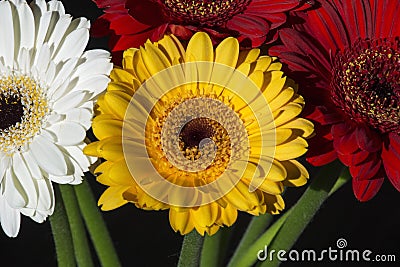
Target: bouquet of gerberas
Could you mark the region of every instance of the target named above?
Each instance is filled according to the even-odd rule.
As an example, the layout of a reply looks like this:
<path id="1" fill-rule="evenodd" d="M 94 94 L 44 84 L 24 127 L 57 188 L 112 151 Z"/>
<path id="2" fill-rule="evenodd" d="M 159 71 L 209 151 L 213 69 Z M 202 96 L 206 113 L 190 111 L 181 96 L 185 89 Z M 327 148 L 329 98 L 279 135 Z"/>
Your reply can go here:
<path id="1" fill-rule="evenodd" d="M 396 261 L 395 255 L 389 253 L 377 255 L 369 250 L 346 250 L 347 240 L 339 237 L 335 249 L 298 251 L 291 248 L 326 199 L 351 180 L 355 198 L 363 202 L 375 197 L 386 178 L 400 191 L 400 28 L 395 20 L 400 1 L 370 0 L 339 1 L 265 0 L 94 0 L 85 4 L 50 0 L 1 0 L 0 6 L 0 222 L 5 234 L 14 238 L 19 233 L 21 214 L 41 223 L 49 217 L 59 266 L 120 266 L 121 255 L 111 239 L 91 192 L 96 180 L 107 187 L 97 202 L 102 210 L 113 210 L 130 203 L 142 210 L 168 212 L 172 238 L 184 235 L 180 256 L 172 261 L 179 266 L 276 266 L 285 261 L 307 264 L 314 261 Z M 95 20 L 91 29 L 89 19 L 72 17 L 64 10 L 75 5 L 83 15 L 88 10 L 79 6 L 87 4 L 102 15 Z M 119 214 L 112 220 L 129 221 L 128 228 L 146 229 L 143 224 L 154 223 L 151 215 L 144 220 Z M 285 209 L 286 188 L 305 186 L 305 191 L 289 209 Z M 140 266 L 152 264 L 154 260 L 138 253 L 133 245 L 124 250 L 134 251 L 121 265 L 131 265 L 132 257 Z M 107 37 L 110 53 L 101 49 L 86 50 L 90 34 L 94 37 Z M 253 215 L 246 229 L 242 220 L 234 232 L 235 221 L 245 214 Z M 159 235 L 153 228 L 152 232 L 135 239 L 138 244 Z M 52 259 L 53 254 L 41 251 L 41 257 Z M 91 255 L 95 251 L 99 259 Z"/>

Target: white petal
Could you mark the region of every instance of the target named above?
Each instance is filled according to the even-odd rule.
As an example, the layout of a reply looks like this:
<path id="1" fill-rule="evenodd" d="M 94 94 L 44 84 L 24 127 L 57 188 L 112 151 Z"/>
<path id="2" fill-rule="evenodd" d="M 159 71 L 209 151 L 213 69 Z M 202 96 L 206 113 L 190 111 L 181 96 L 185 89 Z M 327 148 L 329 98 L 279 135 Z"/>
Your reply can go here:
<path id="1" fill-rule="evenodd" d="M 30 5 L 36 16 L 40 16 L 42 14 L 47 11 L 47 6 L 45 0 L 35 0 L 31 2 Z"/>
<path id="2" fill-rule="evenodd" d="M 15 208 L 23 208 L 27 203 L 26 199 L 23 196 L 20 191 L 23 191 L 22 187 L 17 178 L 13 173 L 14 172 L 10 169 L 9 168 L 6 172 L 5 179 L 3 182 L 2 186 L 4 186 L 4 196 L 9 206 Z"/>
<path id="3" fill-rule="evenodd" d="M 46 36 L 49 29 L 52 13 L 50 12 L 45 12 L 40 16 L 38 28 L 36 29 L 37 33 L 36 38 L 36 42 L 35 46 L 39 51 L 41 47 L 45 41 Z M 36 19 L 37 19 L 36 15 L 35 18 Z"/>
<path id="4" fill-rule="evenodd" d="M 53 189 L 51 183 L 51 182 L 46 179 L 40 179 L 42 180 L 37 180 L 37 185 L 39 197 L 38 205 L 37 206 L 37 210 L 44 212 L 45 211 L 51 211 L 54 204 Z"/>
<path id="5" fill-rule="evenodd" d="M 48 93 L 52 98 L 57 99 L 63 95 L 64 93 L 64 89 L 63 91 L 62 89 L 60 93 L 60 88 L 66 88 L 66 87 L 69 83 L 71 74 L 75 68 L 78 61 L 78 58 L 72 58 L 63 63 L 59 63 L 56 67 L 56 75 L 54 79 L 54 81 L 50 88 L 49 87 Z"/>
<path id="6" fill-rule="evenodd" d="M 32 48 L 34 44 L 35 32 L 35 24 L 33 14 L 30 8 L 26 2 L 24 1 L 17 7 L 17 9 L 20 22 L 20 47 L 23 48 L 31 49 Z"/>
<path id="7" fill-rule="evenodd" d="M 71 109 L 79 107 L 81 104 L 87 101 L 91 98 L 91 95 L 86 92 L 82 91 L 77 91 L 79 92 L 74 92 L 67 95 L 57 100 L 53 107 L 56 112 L 60 113 L 64 113 Z"/>
<path id="8" fill-rule="evenodd" d="M 45 212 L 35 211 L 34 215 L 30 216 L 31 219 L 38 223 L 42 223 L 46 220 L 47 216 L 51 215 L 52 214 L 48 214 Z"/>
<path id="9" fill-rule="evenodd" d="M 73 122 L 64 121 L 53 125 L 48 128 L 47 129 L 53 132 L 56 136 L 57 140 L 57 144 L 64 146 L 71 146 L 76 145 L 82 142 L 85 138 L 86 134 L 86 130 L 80 124 Z"/>
<path id="10" fill-rule="evenodd" d="M 77 162 L 81 170 L 85 172 L 89 170 L 88 168 L 90 165 L 90 161 L 89 157 L 84 154 L 82 150 L 83 150 L 83 146 L 87 145 L 82 142 L 80 146 L 75 146 L 67 147 L 65 148 L 69 154 L 69 155 L 73 160 Z"/>
<path id="11" fill-rule="evenodd" d="M 113 66 L 110 62 L 110 57 L 108 53 L 98 53 L 88 54 L 86 51 L 82 58 L 86 60 L 80 64 L 79 64 L 73 77 L 79 77 L 84 80 L 86 77 L 89 78 L 93 75 L 103 74 L 107 74 L 108 75 L 111 71 Z M 93 59 L 92 55 L 94 54 L 98 55 L 98 57 Z"/>
<path id="12" fill-rule="evenodd" d="M 66 175 L 68 170 L 64 157 L 62 153 L 56 145 L 51 142 L 46 138 L 42 136 L 38 135 L 34 139 L 30 145 L 31 153 L 33 157 L 41 168 L 46 172 L 50 174 L 59 175 Z"/>
<path id="13" fill-rule="evenodd" d="M 22 74 L 26 74 L 30 73 L 31 63 L 31 51 L 30 51 L 25 48 L 21 48 L 18 55 L 18 59 L 17 60 L 19 69 Z"/>
<path id="14" fill-rule="evenodd" d="M 62 14 L 65 14 L 65 10 L 63 5 L 62 2 L 54 0 L 52 0 L 47 3 L 48 9 L 48 10 L 52 11 L 56 11 Z"/>
<path id="15" fill-rule="evenodd" d="M 90 79 L 81 82 L 81 80 L 73 89 L 73 91 L 80 91 L 85 90 L 89 91 L 94 92 L 93 96 L 96 96 L 101 93 L 106 89 L 108 84 L 110 80 L 107 76 L 103 75 L 97 75 L 95 76 L 91 76 Z"/>
<path id="16" fill-rule="evenodd" d="M 0 159 L 0 183 L 1 183 L 5 175 L 5 173 L 8 168 L 10 168 L 10 157 L 5 155 L 3 155 Z"/>
<path id="17" fill-rule="evenodd" d="M 66 59 L 71 58 L 77 56 L 81 56 L 88 42 L 89 38 L 89 30 L 86 28 L 81 28 L 74 31 L 67 36 L 58 51 L 56 51 L 56 56 L 54 57 L 54 61 L 57 62 L 63 61 Z"/>
<path id="18" fill-rule="evenodd" d="M 34 208 L 37 206 L 38 197 L 34 182 L 32 178 L 28 168 L 23 160 L 23 159 L 19 153 L 15 153 L 12 160 L 13 170 L 15 177 L 18 181 L 21 187 L 18 191 L 23 195 L 27 203 L 25 207 Z"/>
<path id="19" fill-rule="evenodd" d="M 20 227 L 20 212 L 16 209 L 11 208 L 8 204 L 4 197 L 0 193 L 0 219 L 1 225 L 5 233 L 10 237 L 16 237 L 19 231 Z"/>
<path id="20" fill-rule="evenodd" d="M 69 15 L 61 15 L 55 26 L 54 30 L 50 37 L 48 41 L 51 46 L 52 44 L 56 50 L 59 46 L 61 41 L 63 40 L 67 30 L 71 23 L 72 19 L 73 18 Z"/>
<path id="21" fill-rule="evenodd" d="M 0 46 L 0 56 L 4 57 L 4 62 L 6 66 L 12 67 L 14 63 L 14 31 L 13 27 L 14 23 L 12 15 L 12 12 L 10 4 L 8 1 L 0 1 L 0 27 L 1 31 Z"/>
<path id="22" fill-rule="evenodd" d="M 37 70 L 37 73 L 40 75 L 39 80 L 44 80 L 45 74 L 47 70 L 50 60 L 50 55 L 51 57 L 50 50 L 48 44 L 44 44 L 40 49 L 41 50 L 37 52 L 36 57 L 34 60 L 34 66 Z"/>
<path id="23" fill-rule="evenodd" d="M 87 130 L 89 129 L 91 125 L 91 121 L 93 116 L 92 107 L 90 109 L 86 108 L 75 108 L 70 110 L 66 112 L 66 120 L 69 121 L 76 122 L 80 124 Z M 86 103 L 90 103 L 92 102 L 88 102 Z"/>
<path id="24" fill-rule="evenodd" d="M 22 156 L 30 172 L 31 176 L 35 179 L 42 179 L 43 177 L 43 175 L 39 167 L 31 153 L 32 152 L 28 150 L 28 151 L 23 153 Z"/>
<path id="25" fill-rule="evenodd" d="M 49 178 L 52 182 L 60 184 L 68 184 L 74 180 L 75 179 L 73 175 L 63 176 L 49 175 Z"/>

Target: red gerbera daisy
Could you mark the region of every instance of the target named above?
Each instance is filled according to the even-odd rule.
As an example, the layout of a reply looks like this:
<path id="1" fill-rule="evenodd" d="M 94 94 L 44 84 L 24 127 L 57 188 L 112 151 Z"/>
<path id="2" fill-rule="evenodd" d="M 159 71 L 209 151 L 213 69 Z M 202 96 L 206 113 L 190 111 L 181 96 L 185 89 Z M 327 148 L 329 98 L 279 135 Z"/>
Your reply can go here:
<path id="1" fill-rule="evenodd" d="M 202 1 L 192 0 L 93 0 L 99 8 L 104 8 L 105 14 L 98 18 L 95 22 L 92 29 L 92 35 L 96 37 L 110 36 L 110 47 L 113 52 L 120 52 L 131 47 L 140 47 L 148 38 L 152 41 L 157 41 L 166 33 L 171 33 L 183 40 L 187 40 L 196 32 L 201 31 L 208 32 L 215 44 L 228 36 L 234 36 L 241 42 L 242 46 L 251 47 L 257 47 L 264 43 L 267 38 L 271 41 L 277 39 L 276 29 L 286 22 L 286 12 L 293 10 L 303 10 L 310 7 L 313 1 L 297 0 L 287 0 L 283 1 L 269 0 L 206 0 Z"/>
<path id="2" fill-rule="evenodd" d="M 400 107 L 400 25 L 397 21 L 400 0 L 360 0 L 354 1 L 326 0 L 321 2 L 321 7 L 311 11 L 307 15 L 299 14 L 304 20 L 303 24 L 294 25 L 292 29 L 283 29 L 280 34 L 283 45 L 271 48 L 270 53 L 277 56 L 286 63 L 293 76 L 297 80 L 308 105 L 307 117 L 315 121 L 316 137 L 311 140 L 308 161 L 314 165 L 323 165 L 337 158 L 350 169 L 353 180 L 353 189 L 356 197 L 361 201 L 366 201 L 372 198 L 379 190 L 385 177 L 389 179 L 396 189 L 400 191 Z"/>

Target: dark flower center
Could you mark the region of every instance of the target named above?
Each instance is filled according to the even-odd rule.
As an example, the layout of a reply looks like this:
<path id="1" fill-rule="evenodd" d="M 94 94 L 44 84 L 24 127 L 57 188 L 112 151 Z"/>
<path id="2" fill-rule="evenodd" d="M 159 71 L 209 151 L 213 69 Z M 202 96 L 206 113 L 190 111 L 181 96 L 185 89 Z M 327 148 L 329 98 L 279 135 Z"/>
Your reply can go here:
<path id="1" fill-rule="evenodd" d="M 200 1 L 196 0 L 164 0 L 164 4 L 171 18 L 179 23 L 183 22 L 195 24 L 202 26 L 207 26 L 211 27 L 216 26 L 221 26 L 227 21 L 235 15 L 243 11 L 251 1 L 249 0 L 217 0 L 213 1 L 209 0 Z"/>
<path id="2" fill-rule="evenodd" d="M 181 131 L 179 136 L 184 145 L 184 148 L 189 148 L 198 147 L 201 141 L 208 138 L 212 138 L 215 134 L 214 125 L 215 121 L 207 118 L 197 118 L 192 120 L 185 124 Z"/>
<path id="3" fill-rule="evenodd" d="M 4 130 L 8 128 L 13 125 L 18 124 L 16 123 L 21 122 L 24 112 L 24 108 L 19 97 L 15 95 L 0 95 L 0 130 Z"/>
<path id="4" fill-rule="evenodd" d="M 383 133 L 392 132 L 400 133 L 400 110 L 399 106 L 400 100 L 400 51 L 399 38 L 393 39 L 359 40 L 351 47 L 337 53 L 333 64 L 332 95 L 333 102 L 355 121 L 359 123 L 365 123 Z"/>

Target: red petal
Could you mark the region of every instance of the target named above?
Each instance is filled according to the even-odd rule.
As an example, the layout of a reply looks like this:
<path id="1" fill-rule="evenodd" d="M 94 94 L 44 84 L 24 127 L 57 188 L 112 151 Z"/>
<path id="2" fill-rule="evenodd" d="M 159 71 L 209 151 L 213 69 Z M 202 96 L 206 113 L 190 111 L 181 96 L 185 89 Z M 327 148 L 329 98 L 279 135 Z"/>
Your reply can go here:
<path id="1" fill-rule="evenodd" d="M 361 163 L 357 165 L 350 166 L 349 170 L 353 178 L 359 180 L 368 180 L 373 178 L 377 175 L 381 168 L 382 162 L 380 158 L 374 153 L 370 153 L 366 160 Z"/>
<path id="2" fill-rule="evenodd" d="M 342 119 L 340 115 L 336 113 L 330 112 L 328 110 L 325 106 L 316 106 L 313 113 L 307 116 L 309 118 L 320 123 L 322 125 L 326 125 L 338 123 L 342 121 Z"/>
<path id="3" fill-rule="evenodd" d="M 400 36 L 400 29 L 397 18 L 398 18 L 398 12 L 400 9 L 400 2 L 391 0 L 373 0 L 369 2 L 371 2 L 372 10 L 374 10 L 373 17 L 373 24 L 375 27 L 375 37 L 384 38 L 390 36 Z"/>
<path id="4" fill-rule="evenodd" d="M 359 127 L 356 129 L 357 137 L 357 141 L 358 145 L 360 148 L 369 152 L 375 152 L 381 149 L 382 145 L 382 141 L 380 136 L 374 131 L 366 127 Z"/>
<path id="5" fill-rule="evenodd" d="M 340 137 L 345 135 L 351 130 L 353 130 L 353 127 L 347 123 L 345 121 L 344 123 L 340 123 L 332 125 L 331 131 L 332 135 L 336 138 L 336 137 Z"/>
<path id="6" fill-rule="evenodd" d="M 360 181 L 355 179 L 352 180 L 353 190 L 354 193 L 356 197 L 359 201 L 367 201 L 374 197 L 379 190 L 382 185 L 384 178 L 379 178 L 377 179 Z"/>
<path id="7" fill-rule="evenodd" d="M 193 34 L 193 32 L 186 27 L 178 25 L 169 25 L 168 27 L 172 34 L 173 34 L 181 39 L 186 40 L 190 39 L 190 38 Z"/>
<path id="8" fill-rule="evenodd" d="M 264 39 L 260 44 L 261 45 L 265 39 L 266 35 L 269 31 L 270 27 L 267 21 L 261 18 L 254 16 L 247 16 L 243 14 L 235 15 L 231 20 L 228 21 L 226 25 L 228 29 L 233 30 L 239 32 L 239 34 L 249 38 L 252 42 L 253 47 L 258 44 L 254 44 L 255 41 L 260 42 L 260 38 Z"/>
<path id="9" fill-rule="evenodd" d="M 248 4 L 247 10 L 258 10 L 261 12 L 265 12 L 261 15 L 265 15 L 265 13 L 271 13 L 285 12 L 294 9 L 300 5 L 300 1 L 296 0 L 286 0 L 282 1 L 270 0 L 252 0 L 249 5 Z"/>
<path id="10" fill-rule="evenodd" d="M 383 147 L 382 154 L 383 164 L 385 168 L 386 174 L 393 185 L 400 192 L 400 136 L 392 132 L 389 136 L 389 141 L 388 145 Z"/>
<path id="11" fill-rule="evenodd" d="M 314 138 L 310 139 L 310 145 L 309 150 L 307 154 L 307 161 L 311 164 L 315 166 L 321 166 L 331 162 L 337 158 L 337 154 L 333 147 L 333 143 L 332 141 L 322 137 L 318 135 L 318 132 L 317 134 Z"/>
<path id="12" fill-rule="evenodd" d="M 356 139 L 356 135 L 355 131 L 350 131 L 349 133 L 341 137 L 338 137 L 334 138 L 334 146 L 335 150 L 342 154 L 351 154 L 356 151 L 357 151 L 359 147 L 358 147 Z"/>
<path id="13" fill-rule="evenodd" d="M 356 153 L 350 154 L 344 154 L 338 153 L 338 157 L 344 165 L 349 166 L 357 165 L 366 160 L 370 153 L 366 151 L 362 150 L 358 150 Z"/>
<path id="14" fill-rule="evenodd" d="M 130 15 L 139 21 L 143 23 L 148 25 L 157 26 L 164 23 L 168 21 L 168 17 L 166 17 L 163 4 L 156 2 L 158 1 L 144 0 L 128 0 L 125 5 Z"/>
<path id="15" fill-rule="evenodd" d="M 343 20 L 335 4 L 328 1 L 321 1 L 321 7 L 311 11 L 307 12 L 306 22 L 299 27 L 305 29 L 309 33 L 314 35 L 315 37 L 324 48 L 325 51 L 331 51 L 336 52 L 337 49 L 342 49 L 350 44 L 346 28 L 346 26 L 343 22 Z"/>
<path id="16" fill-rule="evenodd" d="M 148 31 L 140 34 L 126 35 L 121 36 L 116 43 L 112 51 L 116 51 L 125 50 L 129 48 L 135 47 L 139 47 L 147 41 L 150 37 L 153 31 Z"/>
<path id="17" fill-rule="evenodd" d="M 343 1 L 343 14 L 342 16 L 345 21 L 345 25 L 347 26 L 347 30 L 349 31 L 349 35 L 353 37 L 353 42 L 357 38 L 371 38 L 373 35 L 373 30 L 374 24 L 372 20 L 372 12 L 370 4 L 370 1 L 366 0 L 360 0 L 356 1 Z"/>

